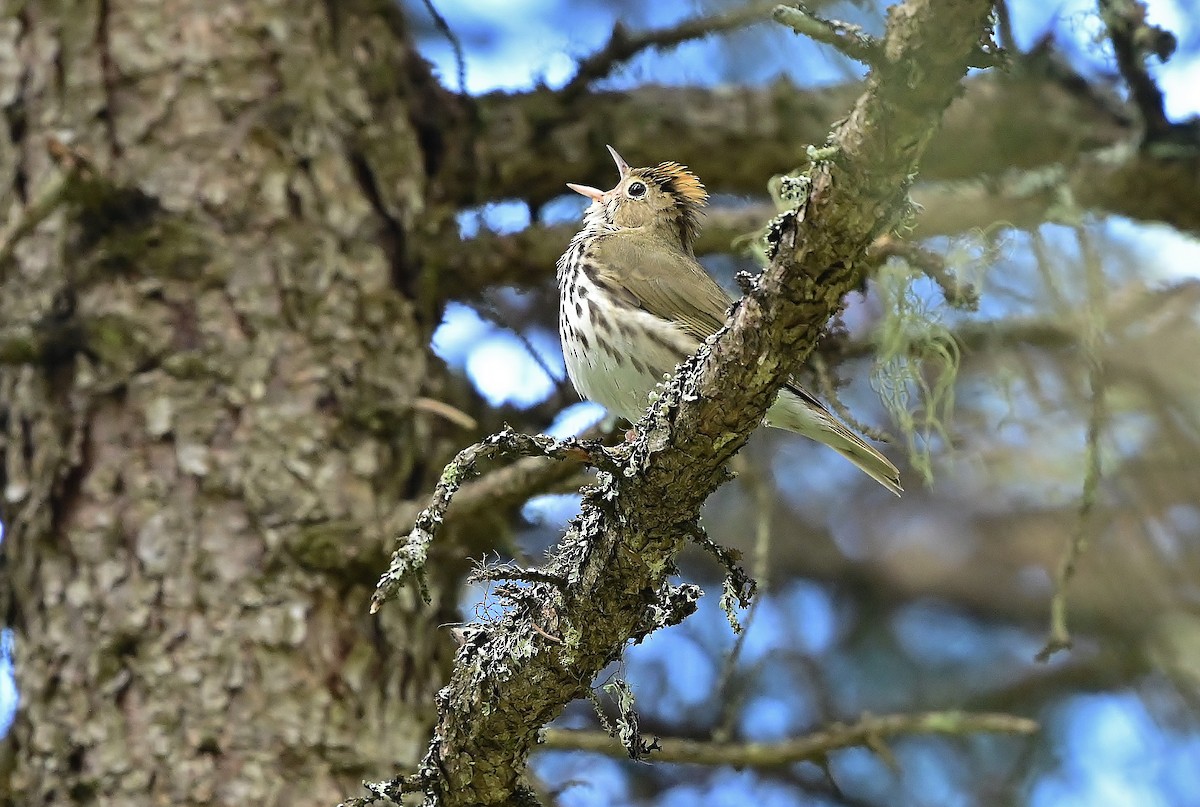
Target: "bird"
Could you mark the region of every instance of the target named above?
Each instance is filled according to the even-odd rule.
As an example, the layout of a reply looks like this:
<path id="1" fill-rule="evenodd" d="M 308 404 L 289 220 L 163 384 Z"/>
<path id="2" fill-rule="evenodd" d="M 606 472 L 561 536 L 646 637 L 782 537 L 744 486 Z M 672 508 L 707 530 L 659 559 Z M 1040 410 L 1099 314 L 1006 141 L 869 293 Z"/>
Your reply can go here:
<path id="1" fill-rule="evenodd" d="M 732 299 L 697 261 L 693 249 L 708 194 L 698 177 L 682 164 L 668 160 L 652 167 L 633 168 L 609 145 L 620 179 L 610 191 L 568 182 L 567 187 L 591 200 L 579 229 L 556 264 L 560 303 L 559 328 L 566 370 L 579 396 L 604 406 L 612 415 L 637 423 L 661 381 L 724 325 Z M 830 447 L 896 495 L 902 492 L 898 470 L 887 458 L 838 420 L 818 399 L 792 379 L 785 384 L 765 416 L 766 425 L 797 433 Z"/>

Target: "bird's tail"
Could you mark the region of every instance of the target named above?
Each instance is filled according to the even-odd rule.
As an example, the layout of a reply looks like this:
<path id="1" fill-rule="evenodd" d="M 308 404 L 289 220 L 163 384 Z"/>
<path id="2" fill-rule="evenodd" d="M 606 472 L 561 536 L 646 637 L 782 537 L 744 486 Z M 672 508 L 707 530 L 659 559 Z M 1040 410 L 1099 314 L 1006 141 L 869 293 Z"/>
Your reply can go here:
<path id="1" fill-rule="evenodd" d="M 860 469 L 899 497 L 902 491 L 898 470 L 887 458 L 839 421 L 813 396 L 800 387 L 789 385 L 781 393 L 768 412 L 766 420 L 767 425 L 796 432 L 832 448 L 848 459 Z"/>

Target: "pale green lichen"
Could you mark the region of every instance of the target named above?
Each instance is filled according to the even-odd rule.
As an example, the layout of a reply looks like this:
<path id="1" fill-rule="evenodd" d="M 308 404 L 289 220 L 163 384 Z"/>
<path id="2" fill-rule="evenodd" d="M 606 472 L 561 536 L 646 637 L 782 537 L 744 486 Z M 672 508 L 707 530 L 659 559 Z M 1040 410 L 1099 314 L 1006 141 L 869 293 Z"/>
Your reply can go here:
<path id="1" fill-rule="evenodd" d="M 913 281 L 919 274 L 904 263 L 896 262 L 881 268 L 875 282 L 885 313 L 879 324 L 876 339 L 878 350 L 871 383 L 893 417 L 904 440 L 911 463 L 929 485 L 932 480 L 931 447 L 937 439 L 949 446 L 947 426 L 952 417 L 955 400 L 955 384 L 960 362 L 960 352 L 956 340 L 939 316 L 913 289 Z"/>

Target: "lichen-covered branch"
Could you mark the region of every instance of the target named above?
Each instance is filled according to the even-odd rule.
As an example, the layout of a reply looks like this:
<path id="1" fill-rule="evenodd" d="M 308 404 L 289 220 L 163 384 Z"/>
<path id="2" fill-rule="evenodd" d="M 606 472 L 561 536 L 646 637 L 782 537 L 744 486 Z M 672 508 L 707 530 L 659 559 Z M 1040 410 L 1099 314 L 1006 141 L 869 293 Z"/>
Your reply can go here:
<path id="1" fill-rule="evenodd" d="M 1046 221 L 1055 221 L 1067 207 L 1170 225 L 1184 232 L 1200 233 L 1200 207 L 1191 203 L 1198 191 L 1196 177 L 1200 169 L 1200 139 L 1190 146 L 1175 144 L 1171 154 L 1159 156 L 1129 141 L 1080 155 L 1068 164 L 1021 171 L 1009 171 L 999 177 L 922 184 L 913 190 L 913 199 L 923 209 L 913 224 L 915 237 L 957 234 L 1000 226 L 1032 229 Z"/>
<path id="2" fill-rule="evenodd" d="M 814 166 L 809 200 L 780 223 L 772 265 L 735 311 L 730 325 L 691 360 L 638 425 L 638 440 L 610 455 L 618 466 L 602 470 L 545 571 L 565 584 L 532 583 L 524 598 L 464 638 L 449 685 L 438 694 L 439 720 L 419 775 L 428 801 L 445 805 L 510 803 L 540 728 L 560 713 L 567 703 L 589 692 L 595 676 L 626 647 L 686 611 L 690 594 L 666 584 L 682 545 L 696 530 L 700 506 L 727 477 L 724 464 L 744 444 L 796 362 L 808 355 L 845 293 L 859 282 L 863 259 L 872 242 L 904 216 L 909 181 L 987 28 L 989 5 L 985 0 L 910 0 L 892 9 L 882 50 L 887 61 L 873 73 L 848 118 L 829 137 L 831 160 Z"/>
<path id="3" fill-rule="evenodd" d="M 614 464 L 599 445 L 587 445 L 574 439 L 560 441 L 543 435 L 523 435 L 507 428 L 459 452 L 453 461 L 444 469 L 431 502 L 417 517 L 411 532 L 394 551 L 388 568 L 380 578 L 371 602 L 371 613 L 376 613 L 384 602 L 406 581 L 417 585 L 423 597 L 428 600 L 424 580 L 424 571 L 430 545 L 433 541 L 454 496 L 466 481 L 479 476 L 479 463 L 505 456 L 538 456 L 587 462 L 600 468 L 614 468 Z"/>

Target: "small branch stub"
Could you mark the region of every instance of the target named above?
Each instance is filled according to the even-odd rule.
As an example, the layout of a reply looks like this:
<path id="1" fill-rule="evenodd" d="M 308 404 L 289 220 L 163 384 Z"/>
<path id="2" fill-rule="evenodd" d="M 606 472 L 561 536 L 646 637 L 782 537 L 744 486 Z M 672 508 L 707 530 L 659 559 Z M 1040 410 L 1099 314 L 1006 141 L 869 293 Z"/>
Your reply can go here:
<path id="1" fill-rule="evenodd" d="M 829 20 L 816 16 L 801 4 L 792 7 L 780 5 L 773 10 L 772 16 L 778 22 L 789 27 L 798 34 L 832 46 L 848 57 L 872 68 L 883 61 L 883 53 L 878 41 L 863 32 L 859 26 L 835 20 Z"/>

